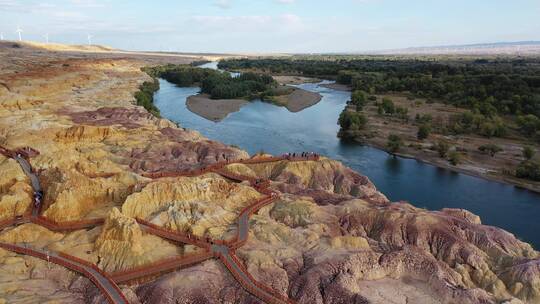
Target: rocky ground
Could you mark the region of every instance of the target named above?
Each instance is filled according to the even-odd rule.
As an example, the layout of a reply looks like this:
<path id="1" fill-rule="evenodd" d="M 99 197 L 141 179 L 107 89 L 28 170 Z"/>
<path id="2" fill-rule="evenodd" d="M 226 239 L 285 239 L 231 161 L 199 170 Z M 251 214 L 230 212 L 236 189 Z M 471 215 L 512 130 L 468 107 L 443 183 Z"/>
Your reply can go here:
<path id="1" fill-rule="evenodd" d="M 66 233 L 53 232 L 30 223 L 2 231 L 0 237 L 2 242 L 21 243 L 56 251 L 63 251 L 98 264 L 103 270 L 114 271 L 147 264 L 165 257 L 182 255 L 197 250 L 190 246 L 179 246 L 143 232 L 134 219 L 140 217 L 167 228 L 215 238 L 226 238 L 235 232 L 235 218 L 247 202 L 261 195 L 247 184 L 235 184 L 215 174 L 152 180 L 144 177 L 144 173 L 177 170 L 199 167 L 228 159 L 247 158 L 246 152 L 204 138 L 196 132 L 183 129 L 169 121 L 151 116 L 141 107 L 133 105 L 133 93 L 149 77 L 140 71 L 141 66 L 168 61 L 189 61 L 189 58 L 120 57 L 116 55 L 50 52 L 25 46 L 19 48 L 3 42 L 0 50 L 0 145 L 10 148 L 30 146 L 40 151 L 40 155 L 31 159 L 44 187 L 44 216 L 60 221 L 106 217 L 105 224 L 96 228 Z M 272 188 L 281 192 L 280 199 L 252 216 L 249 242 L 237 252 L 252 276 L 300 303 L 488 303 L 540 303 L 540 254 L 502 229 L 482 225 L 478 217 L 464 210 L 449 209 L 433 212 L 417 208 L 404 202 L 390 203 L 367 178 L 332 160 L 323 158 L 318 161 L 293 162 L 289 161 L 250 165 L 236 164 L 228 166 L 230 171 L 270 179 Z M 0 250 L 0 303 L 102 303 L 105 299 L 89 280 L 65 269 L 33 258 Z M 132 303 L 257 303 L 256 299 L 247 294 L 219 262 L 211 260 L 195 266 L 121 288 Z M 0 219 L 23 213 L 31 203 L 31 187 L 15 161 L 0 156 Z"/>

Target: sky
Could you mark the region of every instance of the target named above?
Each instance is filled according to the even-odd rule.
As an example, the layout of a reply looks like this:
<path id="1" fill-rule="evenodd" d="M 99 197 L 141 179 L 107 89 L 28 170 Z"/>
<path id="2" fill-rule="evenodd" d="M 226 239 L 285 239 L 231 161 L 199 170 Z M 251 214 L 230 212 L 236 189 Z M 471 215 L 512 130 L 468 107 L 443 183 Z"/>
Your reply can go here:
<path id="1" fill-rule="evenodd" d="M 74 44 L 86 44 L 90 34 L 92 43 L 124 49 L 191 52 L 262 53 L 286 52 L 291 53 L 356 52 L 413 47 L 498 42 L 540 40 L 540 0 L 534 0 L 310 0 L 146 0 L 0 0 L 0 31 L 4 39 L 18 40 L 17 27 L 21 27 L 23 40 L 44 41 L 47 33 L 51 42 Z"/>

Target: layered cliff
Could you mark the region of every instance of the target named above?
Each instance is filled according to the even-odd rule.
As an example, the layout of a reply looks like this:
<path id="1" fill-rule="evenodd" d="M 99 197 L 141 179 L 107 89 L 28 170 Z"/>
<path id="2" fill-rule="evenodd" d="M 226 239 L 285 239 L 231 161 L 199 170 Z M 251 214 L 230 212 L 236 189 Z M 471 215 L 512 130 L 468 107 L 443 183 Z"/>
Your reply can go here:
<path id="1" fill-rule="evenodd" d="M 133 105 L 133 94 L 142 82 L 150 78 L 139 70 L 150 59 L 122 58 L 107 54 L 39 53 L 27 46 L 17 50 L 0 43 L 2 59 L 0 77 L 0 145 L 11 149 L 29 146 L 41 152 L 31 159 L 45 191 L 43 216 L 57 222 L 105 218 L 104 225 L 70 232 L 53 232 L 32 223 L 2 230 L 0 241 L 65 252 L 96 264 L 103 270 L 113 272 L 150 264 L 162 259 L 184 256 L 199 250 L 192 246 L 171 242 L 147 233 L 137 222 L 137 218 L 171 230 L 214 239 L 230 239 L 237 231 L 237 218 L 244 207 L 262 196 L 248 182 L 236 183 L 214 173 L 185 177 L 148 178 L 148 173 L 179 171 L 202 168 L 220 161 L 248 158 L 247 152 L 202 138 L 197 132 L 183 129 L 166 120 L 153 117 L 140 107 Z M 335 161 L 323 157 L 319 160 L 270 162 L 255 164 L 232 164 L 226 167 L 229 172 L 270 180 L 270 188 L 281 194 L 277 200 L 257 212 L 250 220 L 249 240 L 237 253 L 245 267 L 255 278 L 299 303 L 499 303 L 505 301 L 540 303 L 540 257 L 538 252 L 509 233 L 497 228 L 483 225 L 478 217 L 464 210 L 427 211 L 403 202 L 391 203 L 367 178 Z M 10 303 L 55 301 L 59 303 L 87 302 L 97 303 L 105 299 L 87 280 L 58 266 L 0 249 L 0 298 Z M 191 267 L 121 286 L 132 303 L 251 303 L 256 302 L 215 259 Z M 23 213 L 30 207 L 32 188 L 16 161 L 0 156 L 0 219 Z"/>

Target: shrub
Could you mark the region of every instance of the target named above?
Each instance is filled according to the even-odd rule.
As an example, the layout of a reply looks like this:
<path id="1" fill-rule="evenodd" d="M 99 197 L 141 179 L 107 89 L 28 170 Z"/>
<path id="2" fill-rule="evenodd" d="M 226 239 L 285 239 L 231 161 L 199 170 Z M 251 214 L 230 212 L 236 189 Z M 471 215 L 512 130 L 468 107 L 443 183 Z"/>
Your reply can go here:
<path id="1" fill-rule="evenodd" d="M 454 166 L 458 165 L 461 162 L 462 156 L 459 152 L 455 151 L 451 151 L 449 155 L 449 162 Z"/>
<path id="2" fill-rule="evenodd" d="M 351 98 L 351 103 L 354 105 L 356 105 L 356 110 L 360 112 L 367 103 L 368 99 L 367 100 L 367 95 L 364 91 L 360 90 L 356 90 L 352 93 Z"/>
<path id="3" fill-rule="evenodd" d="M 364 128 L 367 122 L 367 118 L 361 113 L 348 111 L 343 111 L 340 115 L 338 122 L 342 129 L 343 130 L 354 130 L 352 131 L 360 130 Z"/>
<path id="4" fill-rule="evenodd" d="M 433 121 L 433 117 L 429 114 L 419 114 L 417 113 L 415 117 L 415 122 L 419 124 L 425 124 L 430 123 Z"/>
<path id="5" fill-rule="evenodd" d="M 351 85 L 353 81 L 354 77 L 355 77 L 359 74 L 353 71 L 341 70 L 343 71 L 339 71 L 336 80 L 336 82 L 340 84 Z"/>
<path id="6" fill-rule="evenodd" d="M 488 154 L 492 157 L 494 157 L 496 153 L 503 151 L 504 150 L 500 147 L 494 144 L 485 144 L 487 145 L 482 145 L 477 149 L 483 153 Z"/>
<path id="7" fill-rule="evenodd" d="M 517 123 L 522 133 L 527 136 L 533 136 L 536 132 L 540 130 L 540 118 L 534 115 L 531 114 L 523 116 L 519 116 L 517 120 Z"/>
<path id="8" fill-rule="evenodd" d="M 417 134 L 417 138 L 420 140 L 427 139 L 431 131 L 431 126 L 428 124 L 421 124 L 419 128 Z"/>
<path id="9" fill-rule="evenodd" d="M 403 142 L 400 136 L 395 134 L 391 134 L 388 136 L 387 147 L 388 151 L 393 154 L 398 152 L 402 146 L 403 144 Z"/>
<path id="10" fill-rule="evenodd" d="M 524 146 L 522 153 L 524 157 L 526 160 L 530 160 L 534 157 L 535 153 L 535 151 L 532 147 L 528 146 L 526 146 L 525 148 Z"/>
<path id="11" fill-rule="evenodd" d="M 387 114 L 391 115 L 395 113 L 396 112 L 396 108 L 392 100 L 386 97 L 382 99 L 382 103 L 378 106 L 378 110 L 379 114 Z"/>
<path id="12" fill-rule="evenodd" d="M 136 92 L 134 96 L 136 100 L 136 104 L 143 107 L 152 114 L 157 117 L 160 117 L 159 109 L 153 104 L 153 95 L 159 88 L 159 83 L 157 79 L 152 80 L 154 81 L 146 81 L 139 87 L 139 91 Z"/>
<path id="13" fill-rule="evenodd" d="M 532 180 L 536 181 L 540 181 L 540 164 L 532 161 L 524 161 L 517 167 L 516 172 L 516 176 L 519 178 L 523 178 Z"/>
<path id="14" fill-rule="evenodd" d="M 449 147 L 450 149 L 449 144 L 444 141 L 441 140 L 436 144 L 435 149 L 438 153 L 441 158 L 446 158 L 447 154 L 448 156 Z"/>
<path id="15" fill-rule="evenodd" d="M 404 107 L 400 107 L 399 106 L 395 107 L 395 116 L 396 116 L 401 119 L 404 120 L 408 121 L 408 109 Z"/>

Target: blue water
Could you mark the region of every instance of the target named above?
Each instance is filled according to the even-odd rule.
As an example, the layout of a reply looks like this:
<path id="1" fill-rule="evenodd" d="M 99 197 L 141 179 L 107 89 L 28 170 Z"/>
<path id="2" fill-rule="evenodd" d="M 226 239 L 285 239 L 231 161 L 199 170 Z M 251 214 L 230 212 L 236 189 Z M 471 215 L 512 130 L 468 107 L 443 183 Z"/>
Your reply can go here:
<path id="1" fill-rule="evenodd" d="M 210 139 L 238 146 L 252 154 L 261 151 L 276 154 L 291 152 L 312 151 L 341 161 L 355 170 L 369 177 L 379 189 L 393 201 L 406 200 L 419 207 L 435 210 L 447 207 L 467 209 L 480 216 L 484 224 L 501 227 L 513 233 L 521 239 L 533 244 L 536 248 L 540 248 L 540 195 L 526 190 L 457 173 L 420 162 L 415 160 L 391 157 L 384 151 L 350 142 L 343 141 L 336 137 L 339 127 L 336 122 L 351 93 L 338 91 L 322 87 L 317 84 L 302 84 L 301 88 L 320 93 L 324 97 L 318 104 L 297 113 L 291 113 L 285 108 L 258 101 L 254 101 L 241 108 L 239 112 L 233 113 L 220 122 L 214 123 L 198 116 L 189 111 L 185 104 L 186 97 L 197 93 L 199 88 L 181 88 L 160 79 L 161 88 L 155 95 L 155 105 L 160 109 L 162 116 L 178 123 L 183 127 L 197 130 Z"/>

